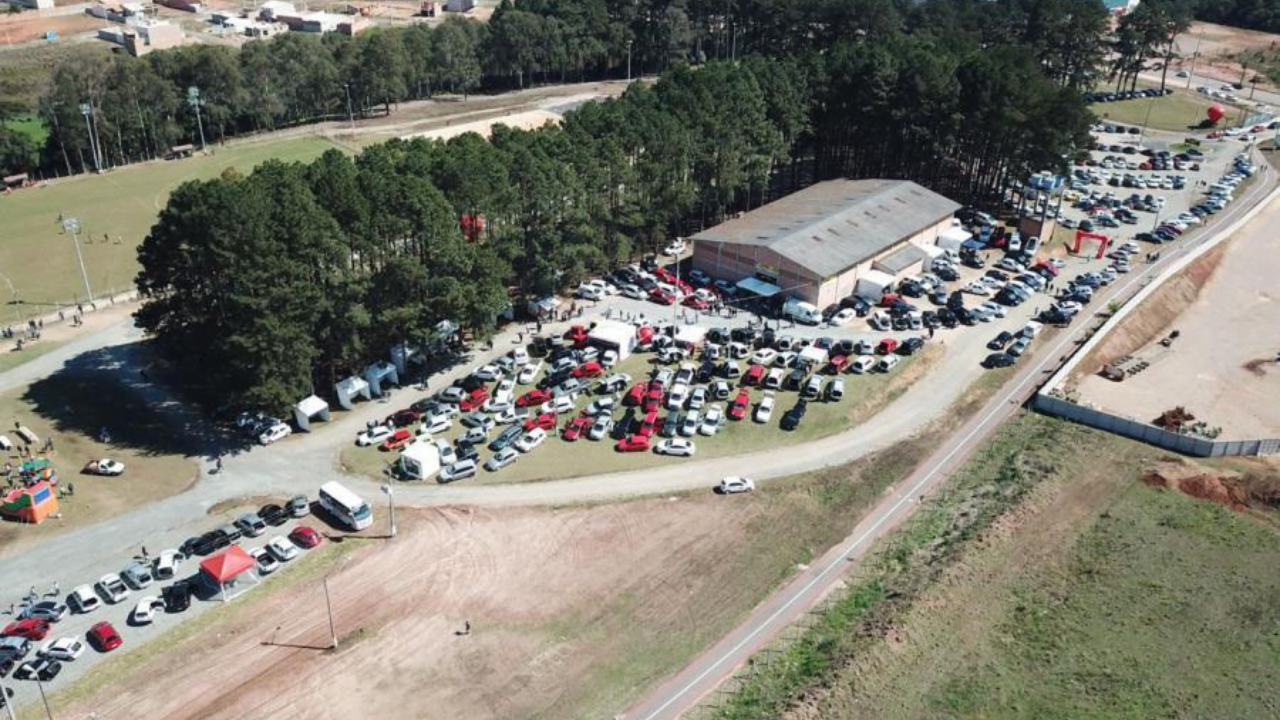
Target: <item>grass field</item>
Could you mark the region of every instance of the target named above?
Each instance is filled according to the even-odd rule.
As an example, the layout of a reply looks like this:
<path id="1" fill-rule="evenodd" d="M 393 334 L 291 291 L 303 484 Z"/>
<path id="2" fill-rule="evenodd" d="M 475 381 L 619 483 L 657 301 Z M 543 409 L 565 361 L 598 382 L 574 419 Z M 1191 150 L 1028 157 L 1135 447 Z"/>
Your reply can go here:
<path id="1" fill-rule="evenodd" d="M 781 430 L 779 423 L 784 412 L 795 404 L 798 394 L 793 391 L 776 391 L 774 412 L 770 423 L 763 425 L 748 419 L 738 422 L 729 421 L 715 436 L 694 435 L 698 457 L 717 457 L 804 442 L 829 435 L 865 421 L 902 393 L 931 366 L 942 350 L 937 346 L 929 346 L 925 352 L 905 359 L 891 374 L 844 375 L 846 394 L 840 402 L 811 402 L 801 426 L 791 433 Z M 687 462 L 684 458 L 669 457 L 652 453 L 620 453 L 614 450 L 614 439 L 565 441 L 550 433 L 543 445 L 496 473 L 483 471 L 475 478 L 464 482 L 486 484 L 536 481 L 647 468 Z M 341 462 L 348 471 L 380 479 L 387 464 L 395 462 L 396 454 L 352 445 L 342 452 Z M 638 379 L 649 375 L 651 354 L 636 354 L 620 365 L 618 370 Z M 445 435 L 452 442 L 467 429 L 455 421 L 454 429 Z M 751 414 L 764 392 L 756 387 L 751 393 Z M 599 396 L 583 394 L 575 406 L 580 409 Z M 492 453 L 486 449 L 481 451 L 481 459 L 486 461 Z M 560 428 L 573 415 L 561 415 Z M 734 387 L 730 400 L 737 395 L 737 383 L 731 383 Z M 500 428 L 490 432 L 490 439 L 500 432 Z M 718 403 L 727 410 L 728 402 Z M 521 386 L 520 393 L 532 387 Z M 617 411 L 615 420 L 624 413 Z"/>
<path id="2" fill-rule="evenodd" d="M 39 146 L 43 146 L 49 133 L 45 126 L 41 120 L 31 115 L 24 115 L 5 120 L 4 124 L 11 129 L 22 132 L 30 136 Z"/>
<path id="3" fill-rule="evenodd" d="M 1177 132 L 1188 131 L 1205 119 L 1206 110 L 1214 103 L 1195 93 L 1176 89 L 1172 95 L 1152 98 L 1093 104 L 1089 106 L 1099 119 L 1139 126 L 1146 124 L 1148 128 Z M 1229 108 L 1228 118 L 1236 115 Z"/>
<path id="4" fill-rule="evenodd" d="M 7 303 L 17 297 L 29 315 L 44 314 L 52 309 L 50 304 L 84 302 L 84 287 L 70 235 L 64 234 L 58 220 L 61 215 L 78 218 L 82 228 L 80 239 L 91 288 L 98 297 L 130 288 L 137 271 L 136 248 L 150 228 L 171 190 L 184 181 L 215 177 L 227 168 L 249 169 L 267 159 L 298 161 L 311 160 L 333 145 L 322 139 L 311 137 L 217 148 L 212 155 L 176 161 L 132 165 L 98 176 L 80 176 L 56 181 L 47 187 L 34 187 L 0 198 L 0 216 L 4 216 L 4 233 L 0 240 L 0 272 L 13 286 L 0 286 L 0 299 Z"/>
<path id="5" fill-rule="evenodd" d="M 1026 718 L 1272 717 L 1277 643 L 1280 639 L 1280 567 L 1270 560 L 1280 549 L 1276 524 L 1229 512 L 1219 506 L 1143 485 L 1138 478 L 1160 455 L 1157 450 L 1096 431 L 1033 415 L 1013 419 L 963 467 L 948 489 L 879 549 L 876 558 L 859 569 L 850 594 L 733 699 L 699 717 L 760 718 Z"/>

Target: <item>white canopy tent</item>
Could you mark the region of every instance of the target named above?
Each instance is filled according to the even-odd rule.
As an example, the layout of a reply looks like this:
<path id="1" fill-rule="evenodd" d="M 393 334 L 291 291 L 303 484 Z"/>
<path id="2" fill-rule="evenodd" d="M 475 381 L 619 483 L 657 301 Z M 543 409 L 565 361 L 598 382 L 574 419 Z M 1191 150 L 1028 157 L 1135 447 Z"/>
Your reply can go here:
<path id="1" fill-rule="evenodd" d="M 604 349 L 613 349 L 617 352 L 619 361 L 624 360 L 629 356 L 636 346 L 637 331 L 631 324 L 608 320 L 603 320 L 590 330 L 588 337 L 589 342 Z"/>
<path id="2" fill-rule="evenodd" d="M 400 457 L 400 470 L 405 476 L 419 480 L 426 480 L 438 472 L 441 466 L 438 448 L 434 444 L 427 442 L 414 442 L 403 450 Z"/>
<path id="3" fill-rule="evenodd" d="M 336 399 L 340 407 L 345 410 L 353 410 L 355 398 L 362 398 L 369 401 L 372 396 L 369 383 L 356 376 L 351 376 L 335 384 Z"/>
<path id="4" fill-rule="evenodd" d="M 703 341 L 707 333 L 707 329 L 697 325 L 686 325 L 679 328 L 674 337 L 674 340 L 677 345 L 692 347 L 697 345 Z"/>
<path id="5" fill-rule="evenodd" d="M 417 349 L 410 347 L 406 342 L 391 348 L 390 355 L 391 362 L 400 376 L 407 377 L 407 371 L 409 363 L 420 363 L 424 361 L 420 353 Z"/>
<path id="6" fill-rule="evenodd" d="M 300 430 L 309 431 L 311 420 L 316 419 L 326 422 L 330 420 L 330 409 L 328 403 L 319 397 L 312 395 L 295 404 L 294 413 L 296 424 Z"/>
<path id="7" fill-rule="evenodd" d="M 382 387 L 384 383 L 397 386 L 400 384 L 398 371 L 394 364 L 384 361 L 378 361 L 365 368 L 364 373 L 364 379 L 372 395 L 380 397 L 383 393 Z"/>

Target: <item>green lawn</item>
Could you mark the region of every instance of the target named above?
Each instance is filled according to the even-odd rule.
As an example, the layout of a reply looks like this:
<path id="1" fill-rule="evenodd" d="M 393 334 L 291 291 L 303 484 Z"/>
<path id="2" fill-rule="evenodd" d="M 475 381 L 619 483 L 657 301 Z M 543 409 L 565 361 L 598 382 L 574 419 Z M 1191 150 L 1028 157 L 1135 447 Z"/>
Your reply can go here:
<path id="1" fill-rule="evenodd" d="M 23 115 L 7 119 L 4 123 L 7 127 L 24 133 L 30 136 L 39 146 L 43 146 L 49 134 L 43 122 L 37 117 L 30 115 Z"/>
<path id="2" fill-rule="evenodd" d="M 136 247 L 148 232 L 170 191 L 183 181 L 212 177 L 231 167 L 247 170 L 267 159 L 275 158 L 287 161 L 308 161 L 334 145 L 320 138 L 308 137 L 217 148 L 213 155 L 176 161 L 154 162 L 121 168 L 100 176 L 81 176 L 55 181 L 47 187 L 34 187 L 0 198 L 0 217 L 4 217 L 4 231 L 0 238 L 0 272 L 13 286 L 0 284 L 0 301 L 9 302 L 17 295 L 29 315 L 48 313 L 53 303 L 69 303 L 84 300 L 83 281 L 70 235 L 63 234 L 58 218 L 63 215 L 79 219 L 82 229 L 80 239 L 90 284 L 96 297 L 129 289 L 137 272 Z"/>
<path id="3" fill-rule="evenodd" d="M 1174 94 L 1162 97 L 1093 104 L 1089 107 L 1100 119 L 1140 126 L 1145 123 L 1151 129 L 1179 132 L 1189 131 L 1206 118 L 1206 110 L 1215 102 L 1197 93 L 1176 89 Z M 1231 112 L 1231 106 L 1227 106 L 1229 119 L 1239 112 Z"/>
<path id="4" fill-rule="evenodd" d="M 729 421 L 714 437 L 699 435 L 692 438 L 697 448 L 697 457 L 716 457 L 805 442 L 834 433 L 865 421 L 903 392 L 925 371 L 940 351 L 935 345 L 926 352 L 906 359 L 890 374 L 844 375 L 846 394 L 840 402 L 810 402 L 807 413 L 799 428 L 791 432 L 782 431 L 779 424 L 784 412 L 795 404 L 798 394 L 794 391 L 776 391 L 775 409 L 770 423 L 761 425 L 748 418 L 740 422 Z M 475 478 L 464 482 L 486 484 L 538 481 L 637 469 L 688 462 L 687 459 L 659 455 L 655 453 L 619 453 L 614 448 L 615 441 L 609 438 L 599 441 L 585 439 L 569 442 L 550 435 L 543 445 L 496 473 L 483 471 Z M 358 448 L 353 445 L 342 453 L 342 465 L 350 471 L 379 478 L 387 464 L 395 461 L 396 455 L 373 448 Z M 636 354 L 623 363 L 618 370 L 637 378 L 646 377 L 651 367 L 649 354 Z M 455 428 L 445 435 L 452 442 L 467 429 L 455 421 Z M 757 388 L 751 390 L 752 414 L 764 391 Z M 576 406 L 579 410 L 598 396 L 585 394 L 579 398 Z M 493 454 L 485 448 L 480 455 L 483 462 Z M 571 415 L 561 415 L 561 428 Z M 619 409 L 614 419 L 622 418 L 623 412 Z M 736 383 L 731 383 L 735 388 L 730 400 L 737 395 Z M 521 386 L 520 393 L 533 387 Z M 500 428 L 489 434 L 495 438 Z M 718 403 L 726 410 L 729 403 Z"/>

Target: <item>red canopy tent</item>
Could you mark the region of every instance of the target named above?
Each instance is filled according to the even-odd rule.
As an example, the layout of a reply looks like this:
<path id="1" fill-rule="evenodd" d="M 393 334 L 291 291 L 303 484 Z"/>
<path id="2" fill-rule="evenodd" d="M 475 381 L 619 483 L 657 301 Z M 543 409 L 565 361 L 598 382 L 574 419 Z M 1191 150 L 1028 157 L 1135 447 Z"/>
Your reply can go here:
<path id="1" fill-rule="evenodd" d="M 229 599 L 226 594 L 226 585 L 234 582 L 240 576 L 246 573 L 250 573 L 250 577 L 257 581 L 256 574 L 250 572 L 256 568 L 256 561 L 238 545 L 232 545 L 228 549 L 201 562 L 200 566 L 201 572 L 207 579 L 218 586 L 223 602 Z"/>

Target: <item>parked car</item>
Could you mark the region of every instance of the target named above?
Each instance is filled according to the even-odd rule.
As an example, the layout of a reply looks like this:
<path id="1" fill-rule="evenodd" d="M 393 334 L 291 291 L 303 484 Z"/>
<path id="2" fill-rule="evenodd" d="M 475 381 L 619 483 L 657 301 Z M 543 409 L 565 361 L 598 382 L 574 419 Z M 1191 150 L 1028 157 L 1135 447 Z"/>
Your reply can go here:
<path id="1" fill-rule="evenodd" d="M 61 621 L 68 612 L 68 606 L 53 600 L 44 600 L 28 606 L 20 613 L 20 618 L 44 620 L 53 623 Z"/>
<path id="2" fill-rule="evenodd" d="M 562 439 L 569 441 L 575 441 L 587 433 L 592 423 L 591 416 L 581 415 L 566 423 L 562 431 Z"/>
<path id="3" fill-rule="evenodd" d="M 118 574 L 110 573 L 101 577 L 95 585 L 96 590 L 108 603 L 115 604 L 121 602 L 130 595 L 130 591 Z"/>
<path id="4" fill-rule="evenodd" d="M 278 423 L 273 425 L 260 434 L 258 438 L 260 444 L 264 446 L 269 445 L 290 435 L 292 431 L 289 425 L 282 423 Z"/>
<path id="5" fill-rule="evenodd" d="M 165 604 L 165 609 L 167 613 L 175 613 L 182 612 L 189 608 L 190 604 L 191 588 L 187 582 L 180 582 L 163 588 L 161 596 Z"/>
<path id="6" fill-rule="evenodd" d="M 527 453 L 544 443 L 547 437 L 547 433 L 542 427 L 537 427 L 527 432 L 514 443 L 514 447 L 522 453 Z"/>
<path id="7" fill-rule="evenodd" d="M 64 662 L 72 662 L 82 655 L 85 649 L 85 643 L 75 638 L 65 637 L 46 642 L 37 653 L 38 657 L 47 658 Z"/>
<path id="8" fill-rule="evenodd" d="M 376 445 L 386 440 L 395 431 L 391 427 L 379 424 L 358 433 L 355 445 L 363 447 Z"/>
<path id="9" fill-rule="evenodd" d="M 93 625 L 87 633 L 87 640 L 94 648 L 103 653 L 109 652 L 123 645 L 123 640 L 112 624 L 104 621 Z"/>
<path id="10" fill-rule="evenodd" d="M 303 549 L 310 549 L 316 547 L 321 544 L 323 540 L 323 536 L 313 528 L 306 526 L 298 526 L 291 531 L 288 536 L 289 540 L 295 545 Z"/>
<path id="11" fill-rule="evenodd" d="M 158 598 L 154 596 L 143 596 L 138 602 L 129 617 L 129 623 L 134 626 L 152 624 L 156 611 L 164 607 L 164 603 Z M 260 562 L 258 568 L 259 572 L 268 573 L 274 568 L 273 564 L 270 569 L 264 570 Z M 262 552 L 261 547 L 249 553 L 256 558 L 255 553 Z"/>
<path id="12" fill-rule="evenodd" d="M 766 391 L 757 406 L 754 416 L 755 423 L 767 423 L 771 418 L 775 403 L 775 397 L 774 393 L 770 391 Z"/>
<path id="13" fill-rule="evenodd" d="M 655 448 L 655 452 L 665 455 L 685 457 L 693 457 L 696 453 L 696 445 L 693 441 L 682 438 L 671 438 L 660 442 Z"/>
<path id="14" fill-rule="evenodd" d="M 982 365 L 990 369 L 1000 368 L 1012 366 L 1016 362 L 1016 358 L 1005 352 L 998 352 L 990 354 L 984 358 Z"/>
<path id="15" fill-rule="evenodd" d="M 82 585 L 73 589 L 68 596 L 68 605 L 75 612 L 83 614 L 91 612 L 98 609 L 101 605 L 101 601 L 89 585 Z"/>
<path id="16" fill-rule="evenodd" d="M 619 452 L 644 452 L 650 450 L 650 437 L 637 434 L 633 434 L 619 440 L 615 445 L 615 450 Z"/>
<path id="17" fill-rule="evenodd" d="M 238 518 L 235 522 L 236 527 L 240 529 L 244 537 L 257 537 L 263 534 L 267 530 L 267 525 L 257 513 L 247 513 Z"/>
<path id="18" fill-rule="evenodd" d="M 60 674 L 62 665 L 59 661 L 47 658 L 39 658 L 33 661 L 22 664 L 13 674 L 14 678 L 20 680 L 37 680 L 41 682 L 50 682 Z"/>
<path id="19" fill-rule="evenodd" d="M 736 421 L 744 419 L 749 408 L 750 404 L 750 395 L 748 389 L 741 389 L 731 404 L 727 412 L 729 419 Z"/>
<path id="20" fill-rule="evenodd" d="M 701 424 L 698 429 L 699 434 L 706 436 L 712 436 L 716 434 L 725 421 L 722 407 L 718 404 L 713 404 L 708 406 L 704 417 Z"/>
<path id="21" fill-rule="evenodd" d="M 801 398 L 792 408 L 785 412 L 781 421 L 780 426 L 783 430 L 791 431 L 796 429 L 807 412 L 807 401 Z"/>
<path id="22" fill-rule="evenodd" d="M 41 618 L 29 618 L 15 621 L 6 625 L 0 635 L 8 637 L 17 637 L 35 641 L 43 640 L 51 630 L 52 624 L 49 620 Z"/>
<path id="23" fill-rule="evenodd" d="M 291 517 L 296 518 L 304 517 L 310 513 L 310 505 L 306 495 L 297 495 L 290 499 L 286 507 L 288 512 Z"/>
<path id="24" fill-rule="evenodd" d="M 478 465 L 475 460 L 462 460 L 443 467 L 436 478 L 439 483 L 449 483 L 473 477 L 477 474 L 478 469 Z"/>
<path id="25" fill-rule="evenodd" d="M 720 494 L 735 494 L 749 492 L 755 490 L 755 483 L 750 479 L 745 477 L 735 476 L 730 476 L 722 479 L 716 489 Z"/>

